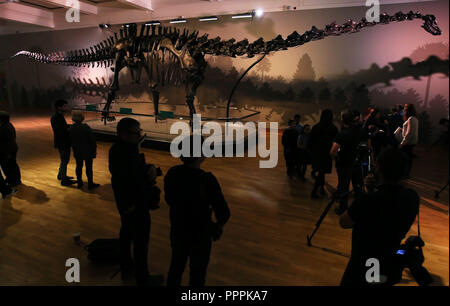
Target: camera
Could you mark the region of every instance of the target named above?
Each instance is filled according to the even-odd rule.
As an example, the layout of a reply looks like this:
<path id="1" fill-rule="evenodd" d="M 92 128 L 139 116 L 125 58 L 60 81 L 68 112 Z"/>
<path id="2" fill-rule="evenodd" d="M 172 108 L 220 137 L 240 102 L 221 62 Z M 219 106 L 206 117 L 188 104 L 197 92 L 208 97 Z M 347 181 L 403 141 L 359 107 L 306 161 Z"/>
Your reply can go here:
<path id="1" fill-rule="evenodd" d="M 372 152 L 370 148 L 366 142 L 362 142 L 358 145 L 357 149 L 357 153 L 356 160 L 358 166 L 361 167 L 362 175 L 363 180 L 367 175 L 373 172 L 372 165 L 371 154 Z"/>
<path id="2" fill-rule="evenodd" d="M 422 248 L 425 244 L 420 236 L 411 236 L 407 238 L 404 244 L 402 244 L 395 254 L 395 259 L 394 284 L 399 283 L 402 278 L 402 273 L 405 268 L 409 269 L 416 282 L 421 286 L 427 286 L 431 284 L 433 280 L 430 274 L 427 270 L 423 265 L 425 259 L 423 253 Z"/>
<path id="3" fill-rule="evenodd" d="M 145 197 L 147 204 L 148 210 L 155 210 L 159 208 L 160 199 L 160 195 L 161 191 L 156 184 L 156 178 L 163 175 L 162 171 L 159 166 L 157 168 L 152 164 L 147 164 L 145 161 L 145 155 L 140 152 L 139 157 L 141 161 L 145 166 L 145 182 L 146 186 L 145 193 Z M 154 169 L 156 175 L 154 176 L 150 174 L 152 169 Z"/>

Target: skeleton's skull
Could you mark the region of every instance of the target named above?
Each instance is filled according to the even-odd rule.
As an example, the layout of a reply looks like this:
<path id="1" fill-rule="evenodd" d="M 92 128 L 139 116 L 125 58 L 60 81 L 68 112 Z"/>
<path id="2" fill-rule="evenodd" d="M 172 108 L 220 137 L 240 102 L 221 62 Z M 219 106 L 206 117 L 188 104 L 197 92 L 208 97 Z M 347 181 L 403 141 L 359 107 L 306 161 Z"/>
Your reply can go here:
<path id="1" fill-rule="evenodd" d="M 424 24 L 422 27 L 428 32 L 433 35 L 441 35 L 442 33 L 442 32 L 437 23 L 436 18 L 434 15 L 426 15 L 421 18 L 424 20 Z"/>

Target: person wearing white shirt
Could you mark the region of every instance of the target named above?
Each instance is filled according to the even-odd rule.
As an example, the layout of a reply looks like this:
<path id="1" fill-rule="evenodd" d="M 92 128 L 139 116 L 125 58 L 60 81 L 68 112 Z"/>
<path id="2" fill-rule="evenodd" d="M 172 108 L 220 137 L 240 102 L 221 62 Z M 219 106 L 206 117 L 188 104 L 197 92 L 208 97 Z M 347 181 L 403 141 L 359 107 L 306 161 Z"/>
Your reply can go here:
<path id="1" fill-rule="evenodd" d="M 405 176 L 409 178 L 412 166 L 413 152 L 415 146 L 418 142 L 418 138 L 419 122 L 416 116 L 416 112 L 415 108 L 413 104 L 405 104 L 404 122 L 402 130 L 402 140 L 399 145 L 399 148 L 408 156 L 409 162 Z"/>

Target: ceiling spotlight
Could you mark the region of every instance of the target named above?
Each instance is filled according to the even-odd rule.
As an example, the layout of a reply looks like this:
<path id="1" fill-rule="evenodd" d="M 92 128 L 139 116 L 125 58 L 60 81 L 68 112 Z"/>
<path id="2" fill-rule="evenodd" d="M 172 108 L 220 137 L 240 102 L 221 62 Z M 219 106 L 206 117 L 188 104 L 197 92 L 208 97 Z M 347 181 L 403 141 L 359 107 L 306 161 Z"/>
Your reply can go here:
<path id="1" fill-rule="evenodd" d="M 259 18 L 263 16 L 264 14 L 264 13 L 263 9 L 259 9 L 255 10 L 255 16 Z"/>
<path id="2" fill-rule="evenodd" d="M 106 29 L 111 27 L 111 25 L 109 24 L 99 24 L 99 28 L 103 29 L 107 28 Z"/>
<path id="3" fill-rule="evenodd" d="M 162 23 L 159 21 L 148 21 L 150 22 L 146 22 L 145 25 L 148 26 L 160 25 Z"/>
<path id="4" fill-rule="evenodd" d="M 254 14 L 252 11 L 251 13 L 247 13 L 235 15 L 232 16 L 233 19 L 251 18 L 255 17 L 254 16 Z"/>
<path id="5" fill-rule="evenodd" d="M 175 19 L 170 21 L 171 24 L 182 23 L 186 23 L 187 21 L 186 19 L 180 18 L 179 19 Z"/>
<path id="6" fill-rule="evenodd" d="M 203 22 L 206 21 L 217 21 L 218 19 L 218 17 L 216 16 L 210 16 L 208 17 L 203 17 L 198 20 Z"/>

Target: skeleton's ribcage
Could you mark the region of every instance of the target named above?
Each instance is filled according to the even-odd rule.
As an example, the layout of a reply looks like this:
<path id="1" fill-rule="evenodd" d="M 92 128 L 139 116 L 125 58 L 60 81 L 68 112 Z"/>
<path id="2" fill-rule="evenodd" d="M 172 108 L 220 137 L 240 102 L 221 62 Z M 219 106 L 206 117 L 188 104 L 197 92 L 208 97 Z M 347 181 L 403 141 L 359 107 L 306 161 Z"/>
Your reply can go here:
<path id="1" fill-rule="evenodd" d="M 149 52 L 144 53 L 145 59 L 145 64 L 147 67 L 149 81 L 153 83 L 157 83 L 162 86 L 179 86 L 185 83 L 187 73 L 181 66 L 179 58 L 173 55 L 173 53 L 165 49 L 161 49 L 157 51 Z"/>

